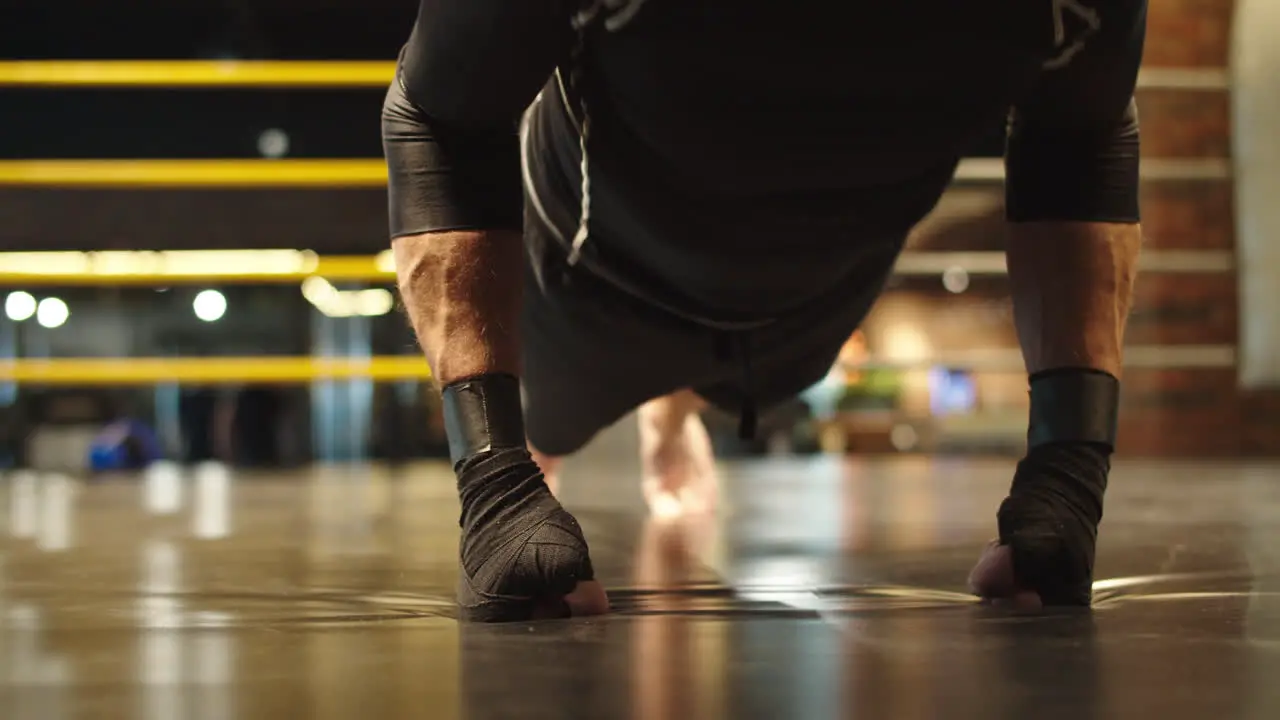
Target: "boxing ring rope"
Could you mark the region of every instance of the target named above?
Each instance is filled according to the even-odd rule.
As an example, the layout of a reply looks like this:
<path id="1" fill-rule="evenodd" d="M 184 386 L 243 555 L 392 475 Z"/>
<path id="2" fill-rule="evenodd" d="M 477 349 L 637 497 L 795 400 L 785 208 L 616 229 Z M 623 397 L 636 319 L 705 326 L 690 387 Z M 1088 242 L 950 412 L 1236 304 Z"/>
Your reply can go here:
<path id="1" fill-rule="evenodd" d="M 282 187 L 336 187 L 353 188 L 386 186 L 386 163 L 380 158 L 358 159 L 205 159 L 197 160 L 145 159 L 0 160 L 0 186 L 20 186 L 169 188 L 178 187 L 250 187 L 259 188 Z"/>
<path id="2" fill-rule="evenodd" d="M 0 62 L 0 86 L 45 87 L 157 87 L 282 88 L 317 87 L 340 88 L 382 88 L 388 85 L 394 75 L 394 63 L 387 61 L 218 61 L 196 60 L 140 61 L 17 60 Z M 1225 68 L 1143 68 L 1138 79 L 1138 89 L 1220 90 L 1229 88 L 1229 74 Z"/>
<path id="3" fill-rule="evenodd" d="M 340 88 L 386 88 L 394 74 L 394 63 L 385 61 L 186 61 L 24 61 L 0 61 L 0 86 L 53 87 L 216 88 L 288 88 L 311 87 Z"/>
<path id="4" fill-rule="evenodd" d="M 254 188 L 291 187 L 334 187 L 357 188 L 381 187 L 386 185 L 386 166 L 381 158 L 331 159 L 265 159 L 207 159 L 195 160 L 153 159 L 0 160 L 0 186 L 153 188 L 166 187 L 231 187 Z M 1221 180 L 1231 178 L 1230 162 L 1223 158 L 1146 158 L 1140 170 L 1143 180 Z M 955 176 L 956 181 L 971 183 L 999 183 L 1004 181 L 1003 161 L 998 158 L 966 158 L 961 161 Z"/>
<path id="5" fill-rule="evenodd" d="M 0 286 L 86 286 L 198 284 L 212 282 L 231 284 L 294 284 L 316 277 L 337 281 L 395 282 L 394 262 L 390 251 L 368 256 L 320 256 L 308 250 L 280 249 L 266 250 L 0 252 Z"/>
<path id="6" fill-rule="evenodd" d="M 189 285 L 216 282 L 228 284 L 297 284 L 314 277 L 337 281 L 394 284 L 396 275 L 391 251 L 369 256 L 319 256 L 307 250 L 282 249 L 276 250 L 29 252 L 0 252 L 0 287 Z M 900 257 L 893 271 L 900 276 L 935 276 L 956 269 L 978 276 L 1002 276 L 1008 273 L 1003 251 L 906 251 Z M 1227 251 L 1179 250 L 1146 250 L 1139 261 L 1142 272 L 1169 274 L 1230 272 L 1236 267 L 1233 253 Z"/>
<path id="7" fill-rule="evenodd" d="M 166 383 L 215 385 L 280 384 L 302 384 L 332 380 L 371 380 L 376 382 L 425 381 L 432 377 L 426 361 L 418 355 L 382 355 L 365 357 L 262 356 L 230 357 L 121 357 L 0 360 L 0 382 L 48 386 L 144 386 Z M 855 370 L 927 370 L 938 365 L 962 367 L 975 372 L 1024 373 L 1023 357 L 1017 348 L 992 348 L 973 351 L 936 353 L 913 361 L 890 361 L 873 358 L 849 367 Z M 1234 348 L 1213 345 L 1151 346 L 1136 345 L 1126 349 L 1126 367 L 1139 369 L 1194 368 L 1206 369 L 1234 367 Z"/>
<path id="8" fill-rule="evenodd" d="M 431 379 L 430 369 L 424 359 L 417 355 L 366 357 L 258 356 L 232 357 L 150 357 L 25 359 L 0 361 L 0 381 L 36 385 L 142 386 L 163 383 L 204 384 L 301 384 L 329 380 L 371 380 L 382 382 Z"/>

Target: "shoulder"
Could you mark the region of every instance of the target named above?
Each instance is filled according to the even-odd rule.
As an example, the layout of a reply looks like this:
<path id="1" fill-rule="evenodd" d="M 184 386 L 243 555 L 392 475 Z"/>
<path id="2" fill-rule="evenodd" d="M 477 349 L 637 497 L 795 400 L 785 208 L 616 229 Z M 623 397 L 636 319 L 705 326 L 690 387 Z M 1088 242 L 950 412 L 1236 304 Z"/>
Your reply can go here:
<path id="1" fill-rule="evenodd" d="M 1147 0 L 1049 0 L 1053 37 L 1053 51 L 1043 67 L 1048 70 L 1063 69 L 1092 47 L 1123 50 L 1137 45 L 1140 50 L 1145 33 Z"/>

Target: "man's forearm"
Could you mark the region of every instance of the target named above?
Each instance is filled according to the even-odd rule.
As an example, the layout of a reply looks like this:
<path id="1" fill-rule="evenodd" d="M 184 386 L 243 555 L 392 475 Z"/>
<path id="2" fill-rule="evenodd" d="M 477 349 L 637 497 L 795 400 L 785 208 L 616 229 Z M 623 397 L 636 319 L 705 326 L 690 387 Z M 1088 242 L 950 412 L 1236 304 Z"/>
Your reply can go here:
<path id="1" fill-rule="evenodd" d="M 522 299 L 523 247 L 519 234 L 509 231 L 469 231 L 433 233 L 396 238 L 393 243 L 398 285 L 415 332 L 438 384 L 442 387 L 456 380 L 491 373 L 519 374 L 520 362 L 518 327 Z"/>
<path id="2" fill-rule="evenodd" d="M 1051 369 L 1072 367 L 1102 370 L 1118 378 L 1121 374 L 1123 337 L 1131 303 L 1141 241 L 1140 225 L 1134 224 L 1063 222 L 1013 223 L 1007 253 L 1016 328 L 1029 375 Z"/>
<path id="3" fill-rule="evenodd" d="M 462 580 L 457 587 L 462 620 L 496 622 L 601 614 L 610 610 L 607 595 L 595 577 L 582 527 L 554 498 L 525 446 L 519 384 L 506 375 L 518 375 L 520 368 L 518 327 L 522 300 L 523 244 L 517 231 L 428 233 L 393 240 L 399 288 L 419 341 L 443 393 L 443 413 L 458 490 L 462 535 L 459 545 Z"/>

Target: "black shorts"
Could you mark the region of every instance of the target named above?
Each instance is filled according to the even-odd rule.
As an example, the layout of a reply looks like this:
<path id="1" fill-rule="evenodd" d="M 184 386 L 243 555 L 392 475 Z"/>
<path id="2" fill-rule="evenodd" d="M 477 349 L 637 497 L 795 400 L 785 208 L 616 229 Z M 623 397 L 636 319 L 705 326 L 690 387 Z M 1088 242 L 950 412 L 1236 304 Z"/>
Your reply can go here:
<path id="1" fill-rule="evenodd" d="M 527 264 L 522 329 L 523 376 L 527 433 L 533 446 L 546 454 L 563 455 L 577 451 L 599 432 L 647 401 L 681 389 L 692 389 L 715 406 L 738 414 L 748 402 L 762 411 L 792 398 L 827 375 L 839 352 L 871 308 L 891 270 L 896 250 L 877 254 L 840 287 L 831 289 L 823 298 L 756 329 L 728 333 L 679 316 L 620 289 L 581 266 L 568 266 L 566 249 L 534 213 L 526 212 L 525 239 Z M 383 111 L 383 129 L 390 181 L 389 200 L 392 227 L 413 227 L 426 200 L 412 181 L 426 152 L 423 128 L 415 126 L 414 110 L 394 83 Z"/>

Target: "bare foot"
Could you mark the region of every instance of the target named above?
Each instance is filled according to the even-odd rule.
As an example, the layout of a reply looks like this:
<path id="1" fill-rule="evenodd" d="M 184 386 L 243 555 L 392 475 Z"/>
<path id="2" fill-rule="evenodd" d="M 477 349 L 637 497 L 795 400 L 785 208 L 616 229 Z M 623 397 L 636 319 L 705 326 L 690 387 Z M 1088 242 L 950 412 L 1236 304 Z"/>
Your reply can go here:
<path id="1" fill-rule="evenodd" d="M 682 431 L 676 434 L 664 433 L 646 423 L 641 422 L 641 438 L 642 490 L 652 516 L 656 519 L 670 519 L 713 513 L 718 501 L 718 486 L 714 456 L 709 438 L 700 417 L 691 413 L 684 419 Z"/>

